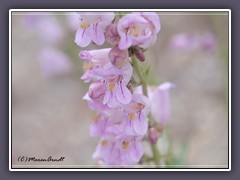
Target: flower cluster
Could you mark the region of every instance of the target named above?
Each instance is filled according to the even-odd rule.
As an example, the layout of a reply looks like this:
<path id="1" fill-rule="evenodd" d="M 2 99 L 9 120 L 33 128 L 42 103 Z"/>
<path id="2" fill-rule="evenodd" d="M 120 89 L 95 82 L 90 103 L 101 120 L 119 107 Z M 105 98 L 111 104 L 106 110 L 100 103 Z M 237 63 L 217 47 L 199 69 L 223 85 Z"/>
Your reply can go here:
<path id="1" fill-rule="evenodd" d="M 144 153 L 142 141 L 148 133 L 151 144 L 155 144 L 159 134 L 153 134 L 152 126 L 150 131 L 148 114 L 151 112 L 157 123 L 162 126 L 166 124 L 169 114 L 168 90 L 172 85 L 166 82 L 155 89 L 149 87 L 149 97 L 143 94 L 141 86 L 134 88 L 132 82 L 134 67 L 132 63 L 131 56 L 135 56 L 141 61 L 145 60 L 143 52 L 153 45 L 156 42 L 157 34 L 160 30 L 160 23 L 159 16 L 155 13 L 150 13 L 144 12 L 127 14 L 121 17 L 117 18 L 114 13 L 109 12 L 105 13 L 96 12 L 92 13 L 79 13 L 79 20 L 80 25 L 75 37 L 75 43 L 81 47 L 86 47 L 92 42 L 97 45 L 102 45 L 106 41 L 113 46 L 110 48 L 91 50 L 81 50 L 79 56 L 83 61 L 84 74 L 80 78 L 86 83 L 90 83 L 89 90 L 83 99 L 87 101 L 90 108 L 97 113 L 92 118 L 92 122 L 90 126 L 90 136 L 100 136 L 101 138 L 93 157 L 103 164 L 110 165 L 133 165 L 139 162 Z"/>

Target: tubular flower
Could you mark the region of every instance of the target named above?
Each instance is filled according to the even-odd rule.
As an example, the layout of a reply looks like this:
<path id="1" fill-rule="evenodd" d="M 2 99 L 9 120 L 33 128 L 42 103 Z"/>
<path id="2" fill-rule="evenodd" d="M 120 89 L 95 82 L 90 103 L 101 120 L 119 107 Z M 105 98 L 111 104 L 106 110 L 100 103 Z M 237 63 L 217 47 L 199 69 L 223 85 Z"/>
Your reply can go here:
<path id="1" fill-rule="evenodd" d="M 75 38 L 75 42 L 78 46 L 83 47 L 85 47 L 89 45 L 92 40 L 96 45 L 101 45 L 105 42 L 105 38 L 104 33 L 108 25 L 110 25 L 113 20 L 115 16 L 113 12 L 97 12 L 85 13 L 81 12 L 83 13 L 79 13 L 79 17 L 80 23 L 79 29 L 77 31 Z"/>
<path id="2" fill-rule="evenodd" d="M 96 159 L 100 160 L 103 164 L 110 165 L 122 165 L 120 166 L 129 165 L 133 165 L 137 163 L 140 159 L 144 153 L 140 138 L 124 138 L 120 139 L 106 138 L 102 138 L 99 143 L 95 152 L 93 155 L 93 158 Z"/>
<path id="3" fill-rule="evenodd" d="M 142 12 L 140 13 L 136 13 L 128 14 L 124 16 L 119 20 L 117 28 L 120 38 L 119 45 L 118 43 L 119 49 L 127 49 L 132 46 L 137 46 L 146 49 L 153 45 L 156 42 L 157 34 L 160 30 L 160 21 L 158 15 L 155 13 L 146 13 Z"/>

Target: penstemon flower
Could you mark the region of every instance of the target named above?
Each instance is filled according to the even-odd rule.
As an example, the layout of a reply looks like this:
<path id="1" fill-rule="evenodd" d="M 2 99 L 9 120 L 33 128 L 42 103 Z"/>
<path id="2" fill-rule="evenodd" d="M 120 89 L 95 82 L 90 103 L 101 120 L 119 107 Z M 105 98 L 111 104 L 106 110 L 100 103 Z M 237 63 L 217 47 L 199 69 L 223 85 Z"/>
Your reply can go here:
<path id="1" fill-rule="evenodd" d="M 147 82 L 143 74 L 140 69 L 137 58 L 141 61 L 145 60 L 144 52 L 156 42 L 158 32 L 160 31 L 160 23 L 159 16 L 155 13 L 151 12 L 142 12 L 127 14 L 122 17 L 117 21 L 117 17 L 114 21 L 115 13 L 99 13 L 95 12 L 90 14 L 86 13 L 80 13 L 80 27 L 76 34 L 75 41 L 79 46 L 84 47 L 88 46 L 92 40 L 96 45 L 102 45 L 106 39 L 112 46 L 111 48 L 92 50 L 80 50 L 79 57 L 84 61 L 83 66 L 84 72 L 81 78 L 85 83 L 91 83 L 88 91 L 83 98 L 88 104 L 89 108 L 96 112 L 92 119 L 90 127 L 90 135 L 94 137 L 97 136 L 101 137 L 100 141 L 92 157 L 100 163 L 106 165 L 124 167 L 130 165 L 135 165 L 139 163 L 144 153 L 144 149 L 142 144 L 143 140 L 147 140 L 152 146 L 156 144 L 160 135 L 159 126 L 164 127 L 167 123 L 170 111 L 168 90 L 172 87 L 172 83 L 164 83 L 154 89 L 147 87 Z M 134 71 L 139 76 L 141 86 L 137 87 L 133 82 L 133 75 Z M 153 157 L 155 164 L 159 164 L 160 160 L 155 147 L 153 147 Z"/>
<path id="2" fill-rule="evenodd" d="M 91 41 L 92 41 L 98 45 L 102 45 L 104 43 L 105 39 L 104 32 L 109 24 L 112 22 L 115 16 L 114 13 L 108 12 L 102 12 L 104 13 L 96 12 L 92 12 L 91 14 L 87 13 L 79 13 L 79 15 L 80 25 L 75 37 L 75 42 L 78 46 L 83 47 L 85 47 L 89 45 Z"/>
<path id="3" fill-rule="evenodd" d="M 124 16 L 119 20 L 117 28 L 118 32 L 120 36 L 119 48 L 122 49 L 127 49 L 132 46 L 137 46 L 146 49 L 153 45 L 156 42 L 157 34 L 160 30 L 160 21 L 158 15 L 155 13 L 146 13 L 142 12 L 140 13 L 136 13 L 128 14 Z"/>
<path id="4" fill-rule="evenodd" d="M 110 137 L 106 137 L 108 138 L 102 138 L 99 143 L 95 152 L 92 157 L 99 160 L 103 163 L 109 165 L 133 165 L 137 163 L 140 159 L 144 153 L 142 144 L 141 143 L 141 138 L 135 138 L 137 137 L 131 138 L 127 137 L 119 139 L 114 139 Z"/>

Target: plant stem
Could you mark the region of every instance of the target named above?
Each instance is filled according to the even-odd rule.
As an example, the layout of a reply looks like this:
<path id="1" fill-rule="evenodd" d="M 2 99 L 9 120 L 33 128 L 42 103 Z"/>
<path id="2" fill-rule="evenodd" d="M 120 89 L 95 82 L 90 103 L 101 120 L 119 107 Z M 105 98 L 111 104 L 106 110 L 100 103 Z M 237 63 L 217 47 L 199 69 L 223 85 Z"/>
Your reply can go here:
<path id="1" fill-rule="evenodd" d="M 156 144 L 152 144 L 151 147 L 153 154 L 153 158 L 156 165 L 159 165 L 160 163 L 160 153 L 159 152 Z"/>
<path id="2" fill-rule="evenodd" d="M 140 80 L 141 86 L 142 84 L 143 94 L 148 97 L 147 86 L 147 82 L 145 78 L 141 69 L 140 68 L 139 62 L 134 55 L 132 56 L 131 57 L 133 66 Z M 151 147 L 153 154 L 153 159 L 156 165 L 159 165 L 160 161 L 160 154 L 159 152 L 156 144 L 152 144 Z M 155 123 L 151 116 L 149 114 L 149 122 L 151 125 L 155 124 Z"/>
<path id="3" fill-rule="evenodd" d="M 146 96 L 148 96 L 147 87 L 147 83 L 145 77 L 144 77 L 140 68 L 139 62 L 138 61 L 134 55 L 132 57 L 131 55 L 133 66 L 140 80 L 140 82 L 142 85 L 143 90 L 143 94 Z"/>

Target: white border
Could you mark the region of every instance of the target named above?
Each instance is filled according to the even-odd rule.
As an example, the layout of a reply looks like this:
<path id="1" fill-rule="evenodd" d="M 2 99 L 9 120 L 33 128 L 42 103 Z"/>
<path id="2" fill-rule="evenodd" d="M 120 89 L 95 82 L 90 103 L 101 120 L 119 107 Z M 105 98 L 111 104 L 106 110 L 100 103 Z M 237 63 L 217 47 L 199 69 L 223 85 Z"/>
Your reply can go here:
<path id="1" fill-rule="evenodd" d="M 231 10 L 229 9 L 10 9 L 9 12 L 9 171 L 231 171 Z M 126 11 L 124 12 L 131 11 L 146 11 L 169 12 L 223 12 L 228 12 L 229 20 L 229 60 L 229 73 L 228 71 L 229 80 L 228 78 L 229 84 L 228 90 L 229 98 L 228 96 L 229 116 L 229 140 L 228 138 L 229 144 L 229 168 L 227 169 L 201 169 L 197 168 L 191 169 L 164 169 L 166 168 L 158 169 L 104 169 L 101 168 L 97 169 L 60 169 L 56 168 L 44 169 L 20 169 L 22 168 L 16 169 L 12 169 L 11 155 L 12 145 L 11 140 L 12 136 L 11 121 L 11 111 L 12 113 L 11 104 L 11 98 L 12 86 L 11 77 L 12 73 L 11 71 L 12 63 L 12 59 L 11 55 L 12 51 L 11 46 L 12 41 L 11 36 L 11 28 L 12 21 L 11 23 L 12 12 L 35 12 L 33 11 L 42 12 L 65 12 L 88 11 L 106 11 L 117 12 Z M 206 14 L 201 14 L 204 15 Z M 212 14 L 215 15 L 217 14 Z"/>

